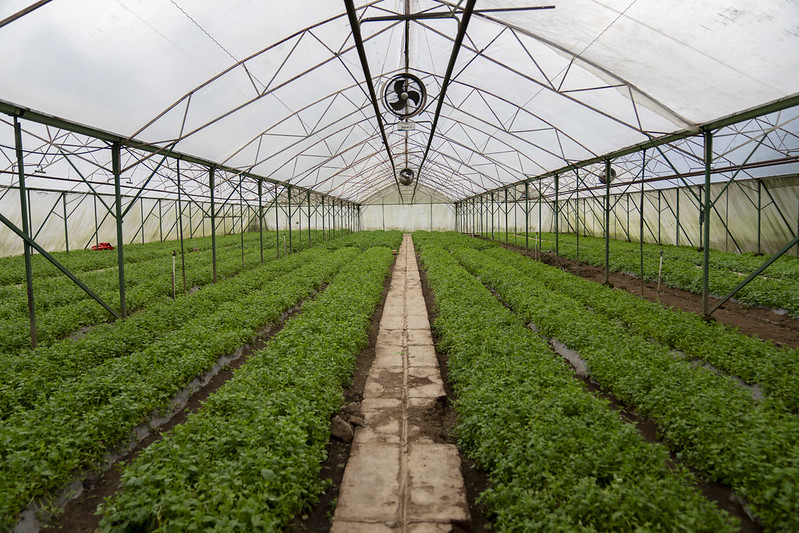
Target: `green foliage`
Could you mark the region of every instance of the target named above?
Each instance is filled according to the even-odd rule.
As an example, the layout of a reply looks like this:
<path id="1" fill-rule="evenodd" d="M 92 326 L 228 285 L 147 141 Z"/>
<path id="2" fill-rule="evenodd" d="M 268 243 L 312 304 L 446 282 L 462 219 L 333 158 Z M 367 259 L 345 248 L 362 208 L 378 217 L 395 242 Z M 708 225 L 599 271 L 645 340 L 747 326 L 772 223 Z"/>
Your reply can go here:
<path id="1" fill-rule="evenodd" d="M 374 247 L 386 247 L 392 249 L 398 249 L 402 241 L 402 232 L 398 231 L 364 231 L 355 233 L 329 241 L 324 245 L 330 249 L 337 249 L 343 247 L 351 246 L 359 248 L 363 250 Z"/>
<path id="2" fill-rule="evenodd" d="M 168 335 L 173 335 L 195 318 L 212 315 L 221 306 L 239 299 L 241 295 L 260 290 L 266 283 L 290 273 L 303 265 L 326 256 L 328 252 L 322 249 L 297 253 L 210 285 L 197 292 L 172 300 L 158 302 L 122 321 L 100 325 L 77 339 L 66 339 L 49 346 L 12 355 L 0 355 L 0 419 L 6 419 L 13 411 L 32 408 L 46 400 L 53 391 L 97 366 L 113 358 L 127 356 Z"/>
<path id="3" fill-rule="evenodd" d="M 507 309 L 445 250 L 454 236 L 414 233 L 433 292 L 439 314 L 434 326 L 442 338 L 438 348 L 449 353 L 449 375 L 457 396 L 457 434 L 460 447 L 490 474 L 491 488 L 481 496 L 500 531 L 735 531 L 735 521 L 698 495 L 690 486 L 690 474 L 669 466 L 667 450 L 660 445 L 646 443 L 631 424 L 626 423 L 602 401 L 585 391 L 562 360 L 554 356 L 545 342 L 529 330 L 520 318 Z"/>
<path id="4" fill-rule="evenodd" d="M 533 322 L 544 336 L 556 338 L 582 355 L 588 362 L 592 376 L 601 386 L 658 423 L 665 443 L 686 463 L 713 480 L 729 485 L 746 498 L 765 527 L 774 531 L 799 530 L 799 500 L 793 497 L 796 493 L 799 458 L 799 420 L 793 415 L 756 402 L 747 391 L 731 378 L 722 376 L 673 356 L 667 348 L 631 332 L 614 319 L 588 308 L 566 294 L 549 289 L 533 275 L 529 275 L 509 264 L 509 256 L 500 257 L 466 248 L 456 248 L 452 253 L 466 268 L 494 290 L 511 309 L 526 322 Z"/>
<path id="5" fill-rule="evenodd" d="M 796 258 L 784 255 L 759 276 L 737 293 L 735 299 L 743 304 L 786 309 L 795 317 L 799 317 L 799 262 Z M 652 244 L 644 243 L 644 278 L 651 281 L 658 279 L 659 255 L 662 250 L 664 256 L 662 279 L 666 285 L 696 293 L 702 293 L 702 271 L 703 253 L 692 247 Z M 711 249 L 709 282 L 711 295 L 724 296 L 765 261 L 766 257 L 750 254 L 738 254 Z M 572 234 L 560 234 L 558 247 L 560 255 L 596 266 L 605 266 L 604 238 L 580 236 L 578 253 L 576 236 Z M 610 269 L 615 272 L 621 272 L 639 276 L 641 272 L 639 243 L 616 240 L 610 240 Z M 555 234 L 541 233 L 542 251 L 555 252 Z M 509 235 L 509 242 L 521 246 L 526 246 L 525 235 Z M 537 245 L 539 234 L 529 233 L 529 244 L 531 248 Z M 493 238 L 504 243 L 504 233 L 495 233 Z M 489 233 L 483 235 L 491 238 Z"/>
<path id="6" fill-rule="evenodd" d="M 111 315 L 81 289 L 43 258 L 37 255 L 34 268 L 34 296 L 36 309 L 39 344 L 44 346 L 54 343 L 82 327 L 94 325 L 112 320 Z M 178 242 L 171 241 L 162 243 L 137 244 L 125 245 L 126 304 L 129 312 L 135 312 L 155 303 L 168 301 L 171 293 L 172 250 L 180 247 Z M 17 353 L 30 345 L 26 290 L 24 286 L 24 267 L 21 271 L 22 257 L 0 258 L 0 264 L 11 266 L 12 274 L 5 278 L 11 285 L 0 286 L 0 349 L 7 353 Z M 74 270 L 82 281 L 112 307 L 119 309 L 117 253 L 82 250 L 55 254 L 69 268 Z M 242 234 L 217 236 L 217 275 L 220 280 L 260 266 L 260 235 L 256 233 L 244 234 L 244 255 L 241 250 Z M 185 257 L 177 256 L 176 281 L 178 295 L 182 293 L 182 259 L 186 265 L 187 284 L 188 288 L 205 286 L 213 281 L 211 237 L 185 240 Z M 276 255 L 275 250 L 279 237 L 273 231 L 264 234 L 264 260 L 270 262 Z M 297 238 L 292 243 L 294 252 L 307 248 L 307 241 Z M 321 241 L 321 231 L 311 233 L 315 244 Z"/>
<path id="7" fill-rule="evenodd" d="M 140 338 L 127 339 L 136 349 L 104 360 L 97 358 L 93 367 L 80 372 L 80 363 L 62 377 L 61 382 L 41 396 L 29 390 L 27 406 L 22 398 L 12 398 L 8 401 L 20 400 L 21 404 L 0 424 L 0 516 L 4 527 L 14 522 L 16 514 L 32 499 L 64 486 L 75 468 L 95 465 L 110 446 L 120 442 L 155 409 L 165 408 L 170 399 L 194 377 L 211 367 L 221 355 L 232 353 L 264 325 L 277 322 L 283 313 L 318 289 L 359 252 L 349 247 L 332 253 L 320 248 L 305 254 L 306 264 L 249 289 L 247 293 L 225 301 L 214 298 L 211 305 L 190 306 L 191 317 L 178 313 L 173 317 L 155 315 L 154 320 L 174 321 L 171 332 L 148 341 Z M 106 328 L 93 346 L 107 342 L 114 344 L 115 328 Z M 78 362 L 87 354 L 77 353 Z M 192 303 L 202 302 L 202 296 L 198 296 Z"/>
<path id="8" fill-rule="evenodd" d="M 632 332 L 706 362 L 749 383 L 759 384 L 773 401 L 769 405 L 791 411 L 799 411 L 799 351 L 779 348 L 769 342 L 750 337 L 720 323 L 709 323 L 696 314 L 663 307 L 657 304 L 642 300 L 624 291 L 611 289 L 500 248 L 493 248 L 489 255 L 519 270 L 525 278 L 534 279 L 556 292 L 569 296 L 586 307 L 609 318 L 621 321 Z"/>
<path id="9" fill-rule="evenodd" d="M 324 489 L 318 476 L 329 436 L 329 419 L 342 402 L 341 386 L 350 380 L 358 351 L 367 344 L 369 320 L 379 300 L 392 258 L 389 248 L 371 248 L 343 268 L 321 295 L 303 306 L 302 314 L 288 322 L 263 351 L 253 354 L 247 364 L 237 370 L 232 378 L 205 402 L 202 409 L 146 451 L 123 472 L 123 490 L 103 507 L 103 531 L 183 531 L 188 530 L 277 531 Z"/>

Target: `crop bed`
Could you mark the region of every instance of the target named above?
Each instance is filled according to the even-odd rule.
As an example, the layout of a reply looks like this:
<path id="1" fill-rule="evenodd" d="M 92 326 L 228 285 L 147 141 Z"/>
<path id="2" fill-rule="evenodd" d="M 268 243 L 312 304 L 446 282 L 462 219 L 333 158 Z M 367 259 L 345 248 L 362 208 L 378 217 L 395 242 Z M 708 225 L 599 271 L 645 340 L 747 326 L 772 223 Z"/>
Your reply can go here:
<path id="1" fill-rule="evenodd" d="M 554 356 L 546 342 L 527 328 L 523 319 L 506 308 L 446 250 L 455 242 L 452 236 L 414 233 L 439 313 L 434 325 L 441 339 L 439 349 L 449 354 L 449 377 L 456 395 L 458 445 L 488 473 L 492 487 L 481 496 L 499 531 L 556 531 L 576 529 L 615 531 L 654 530 L 735 531 L 735 521 L 698 494 L 691 486 L 691 477 L 683 469 L 670 467 L 665 446 L 646 443 L 632 424 L 626 422 L 604 402 L 588 393 L 563 361 Z"/>
<path id="2" fill-rule="evenodd" d="M 668 346 L 675 335 L 693 335 L 697 343 L 695 356 L 710 359 L 742 374 L 754 368 L 751 376 L 778 376 L 787 365 L 795 364 L 796 352 L 781 352 L 765 343 L 748 339 L 733 332 L 692 326 L 678 313 L 666 311 L 656 313 L 659 323 L 647 325 L 647 312 L 641 308 L 639 320 L 614 308 L 610 292 L 588 289 L 577 279 L 560 278 L 554 268 L 538 265 L 511 252 L 494 249 L 467 237 L 454 236 L 448 241 L 454 257 L 474 275 L 491 288 L 524 322 L 532 322 L 544 337 L 557 339 L 578 352 L 588 362 L 590 374 L 603 388 L 657 423 L 663 440 L 679 458 L 711 480 L 728 485 L 745 498 L 760 521 L 768 530 L 785 531 L 799 528 L 799 506 L 796 495 L 799 472 L 799 422 L 795 415 L 785 411 L 795 406 L 795 376 L 763 384 L 769 395 L 760 402 L 735 379 L 712 371 L 675 355 Z M 702 336 L 719 334 L 720 344 L 714 348 L 712 339 L 702 342 Z M 737 340 L 741 343 L 740 350 L 725 351 Z M 557 283 L 557 290 L 548 287 Z M 639 312 L 630 308 L 627 313 Z"/>
<path id="3" fill-rule="evenodd" d="M 793 317 L 799 317 L 799 259 L 785 254 L 735 296 L 738 303 L 774 309 L 786 309 Z M 692 247 L 652 244 L 644 243 L 644 278 L 649 281 L 657 281 L 660 253 L 663 252 L 663 264 L 662 281 L 670 286 L 698 294 L 702 292 L 702 269 L 703 253 Z M 768 259 L 751 253 L 741 254 L 711 250 L 709 283 L 711 295 L 724 296 L 747 276 Z M 563 257 L 596 266 L 605 266 L 604 238 L 579 236 L 579 256 L 577 249 L 577 237 L 572 234 L 560 234 L 558 252 Z M 610 240 L 610 270 L 640 276 L 641 269 L 639 243 L 616 240 Z M 528 244 L 532 250 L 538 243 L 538 234 L 530 233 L 527 238 L 524 234 L 508 234 L 508 243 L 524 247 Z M 541 233 L 541 251 L 555 253 L 555 235 L 548 233 Z M 494 232 L 494 240 L 505 243 L 505 234 Z M 485 237 L 492 238 L 489 232 Z"/>
<path id="4" fill-rule="evenodd" d="M 39 345 L 48 345 L 79 329 L 111 320 L 112 316 L 86 293 L 42 257 L 35 254 L 34 277 L 34 294 Z M 129 245 L 125 246 L 126 304 L 130 313 L 171 297 L 172 251 L 179 243 L 171 242 Z M 30 344 L 26 290 L 24 286 L 24 267 L 20 273 L 21 256 L 0 259 L 0 327 L 0 352 L 25 354 Z M 82 251 L 54 254 L 61 263 L 72 270 L 90 288 L 112 307 L 120 309 L 116 251 Z M 241 252 L 241 234 L 217 237 L 217 273 L 220 280 L 260 265 L 259 233 L 249 233 L 244 236 L 245 252 Z M 187 282 L 188 288 L 206 286 L 213 278 L 211 238 L 187 239 L 184 244 Z M 264 235 L 264 260 L 274 260 L 278 236 L 272 232 Z M 182 259 L 179 255 L 176 260 L 176 294 L 183 294 Z M 304 246 L 296 239 L 293 244 L 296 252 Z"/>
<path id="5" fill-rule="evenodd" d="M 368 324 L 381 296 L 384 281 L 393 260 L 390 247 L 371 248 L 351 259 L 318 297 L 303 306 L 301 315 L 289 321 L 264 349 L 251 355 L 247 363 L 234 373 L 234 377 L 207 400 L 201 410 L 145 452 L 123 472 L 121 492 L 104 506 L 103 531 L 135 530 L 183 531 L 187 530 L 274 531 L 287 523 L 295 514 L 312 503 L 325 487 L 318 477 L 329 437 L 329 419 L 343 401 L 342 388 L 351 378 L 358 352 L 368 343 Z"/>
<path id="6" fill-rule="evenodd" d="M 0 519 L 3 528 L 12 526 L 20 510 L 37 497 L 46 496 L 66 484 L 80 469 L 95 467 L 109 449 L 128 437 L 132 428 L 147 420 L 151 414 L 167 407 L 175 393 L 214 364 L 220 356 L 234 352 L 267 325 L 276 323 L 284 313 L 327 283 L 343 267 L 362 254 L 360 248 L 382 240 L 364 233 L 361 239 L 310 249 L 266 264 L 173 301 L 168 300 L 123 321 L 102 325 L 78 339 L 68 339 L 35 351 L 23 358 L 11 356 L 3 367 L 2 416 L 0 423 Z M 399 233 L 383 235 L 382 242 L 399 240 Z"/>

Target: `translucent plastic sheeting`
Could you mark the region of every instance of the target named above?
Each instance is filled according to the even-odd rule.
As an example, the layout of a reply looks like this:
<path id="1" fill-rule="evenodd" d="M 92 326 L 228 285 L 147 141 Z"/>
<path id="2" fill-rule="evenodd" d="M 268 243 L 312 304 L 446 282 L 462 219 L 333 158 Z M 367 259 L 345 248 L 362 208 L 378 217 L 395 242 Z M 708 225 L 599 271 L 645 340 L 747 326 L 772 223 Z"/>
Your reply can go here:
<path id="1" fill-rule="evenodd" d="M 1 58 L 0 99 L 21 106 L 262 176 L 359 202 L 396 183 L 368 93 L 344 3 L 338 0 L 203 0 L 55 0 L 0 28 Z M 496 11 L 538 4 L 524 0 L 478 1 L 443 102 L 441 117 L 417 181 L 455 201 L 673 132 L 696 131 L 701 124 L 795 95 L 799 84 L 799 7 L 794 0 L 769 0 L 735 5 L 719 0 L 548 0 L 555 10 Z M 466 4 L 431 0 L 378 0 L 355 3 L 371 74 L 380 99 L 386 81 L 405 69 L 423 79 L 428 91 L 427 107 L 415 118 L 416 130 L 407 134 L 396 130 L 397 119 L 379 103 L 395 168 L 420 168 L 458 25 L 456 18 L 368 21 L 372 18 L 409 13 L 444 13 Z M 714 148 L 720 161 L 742 161 L 747 131 L 734 131 Z M 788 141 L 764 144 L 776 158 L 795 155 L 798 122 L 792 120 L 780 130 Z M 678 161 L 646 167 L 654 175 L 693 168 L 696 161 L 679 149 L 664 147 Z M 33 3 L 13 0 L 0 6 L 0 21 Z M 634 156 L 618 164 L 621 172 L 637 173 Z M 149 174 L 131 167 L 127 177 L 140 184 Z M 697 141 L 684 141 L 690 155 L 693 151 Z"/>
<path id="2" fill-rule="evenodd" d="M 737 182 L 726 188 L 721 182 L 712 185 L 711 194 L 720 198 L 713 209 L 710 221 L 712 229 L 710 242 L 713 249 L 735 252 L 758 252 L 758 240 L 761 253 L 774 254 L 796 235 L 797 212 L 799 212 L 799 177 L 765 179 L 762 184 L 763 196 L 758 224 L 757 195 L 757 182 L 750 180 Z M 684 188 L 672 187 L 667 189 L 645 191 L 643 205 L 644 227 L 643 242 L 698 247 L 701 241 L 700 206 L 695 197 Z M 506 205 L 503 194 L 495 193 L 493 205 L 489 197 L 485 197 L 474 205 L 470 204 L 460 216 L 465 231 L 479 231 L 490 232 L 493 224 L 494 232 L 502 239 L 508 222 L 508 233 L 543 232 L 555 232 L 555 204 L 548 196 L 539 204 L 537 197 L 526 206 L 524 200 L 514 201 L 515 196 L 512 192 Z M 576 198 L 562 198 L 559 204 L 558 228 L 561 233 L 573 233 L 579 227 L 580 235 L 604 237 L 604 193 L 596 197 L 584 192 L 580 197 L 578 209 Z M 641 238 L 640 227 L 641 205 L 640 192 L 623 196 L 611 195 L 610 238 L 635 242 Z M 799 246 L 788 252 L 799 257 Z M 535 246 L 535 238 L 530 237 L 530 246 Z M 525 207 L 529 215 L 525 224 Z M 678 204 L 680 217 L 676 217 Z"/>

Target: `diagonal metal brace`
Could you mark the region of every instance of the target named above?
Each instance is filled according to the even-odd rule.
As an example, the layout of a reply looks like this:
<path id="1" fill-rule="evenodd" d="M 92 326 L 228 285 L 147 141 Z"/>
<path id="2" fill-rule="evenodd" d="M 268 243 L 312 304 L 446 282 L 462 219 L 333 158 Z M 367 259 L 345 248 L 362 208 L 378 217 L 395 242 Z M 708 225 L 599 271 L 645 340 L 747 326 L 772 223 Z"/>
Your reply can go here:
<path id="1" fill-rule="evenodd" d="M 55 266 L 63 273 L 108 311 L 118 320 L 121 316 L 111 307 L 107 304 L 87 286 L 82 282 L 70 271 L 32 239 L 26 236 L 23 231 L 0 213 L 0 221 L 15 233 L 32 247 Z"/>
<path id="2" fill-rule="evenodd" d="M 765 270 L 780 257 L 786 253 L 789 249 L 799 243 L 799 234 L 793 240 L 788 243 L 770 258 L 762 265 L 734 288 L 724 297 L 707 313 L 707 317 L 711 314 L 725 303 L 736 294 L 745 286 Z"/>

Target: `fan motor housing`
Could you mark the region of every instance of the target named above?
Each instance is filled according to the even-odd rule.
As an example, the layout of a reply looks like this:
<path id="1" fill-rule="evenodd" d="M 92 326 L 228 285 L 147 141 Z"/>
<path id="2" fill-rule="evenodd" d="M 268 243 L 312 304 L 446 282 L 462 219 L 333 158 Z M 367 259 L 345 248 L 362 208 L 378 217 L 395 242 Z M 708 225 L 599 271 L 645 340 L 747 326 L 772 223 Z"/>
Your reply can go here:
<path id="1" fill-rule="evenodd" d="M 413 170 L 409 168 L 405 168 L 400 171 L 398 180 L 400 184 L 405 186 L 409 185 L 413 182 L 415 174 Z"/>
<path id="2" fill-rule="evenodd" d="M 608 181 L 612 182 L 615 179 L 617 174 L 616 173 L 615 169 L 611 168 L 610 171 L 610 180 Z M 607 183 L 605 174 L 603 173 L 599 175 L 599 179 L 600 183 L 605 184 Z"/>

